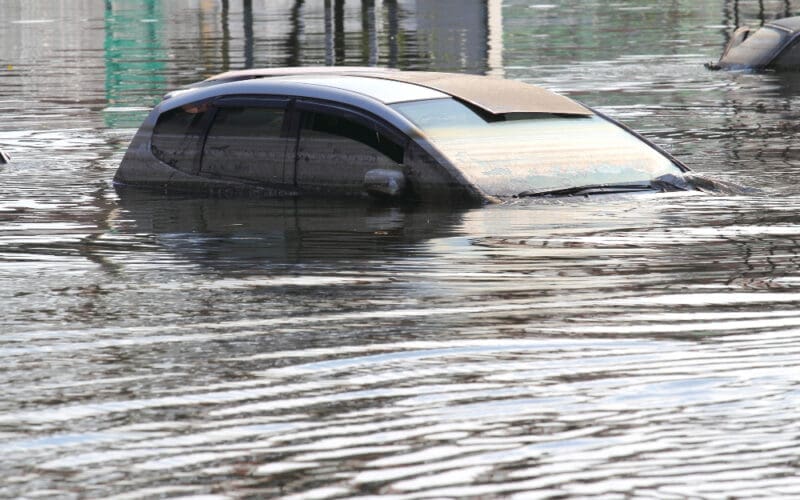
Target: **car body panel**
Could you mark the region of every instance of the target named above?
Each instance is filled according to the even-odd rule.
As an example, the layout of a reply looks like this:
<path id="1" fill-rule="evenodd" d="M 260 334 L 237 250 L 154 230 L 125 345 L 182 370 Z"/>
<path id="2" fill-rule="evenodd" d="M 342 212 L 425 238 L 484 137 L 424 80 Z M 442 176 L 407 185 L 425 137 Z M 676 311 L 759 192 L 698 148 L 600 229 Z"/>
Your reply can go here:
<path id="1" fill-rule="evenodd" d="M 784 71 L 800 71 L 800 16 L 771 21 L 758 29 L 745 27 L 739 28 L 733 33 L 718 62 L 707 66 L 712 69 L 745 70 L 761 71 L 765 70 Z"/>

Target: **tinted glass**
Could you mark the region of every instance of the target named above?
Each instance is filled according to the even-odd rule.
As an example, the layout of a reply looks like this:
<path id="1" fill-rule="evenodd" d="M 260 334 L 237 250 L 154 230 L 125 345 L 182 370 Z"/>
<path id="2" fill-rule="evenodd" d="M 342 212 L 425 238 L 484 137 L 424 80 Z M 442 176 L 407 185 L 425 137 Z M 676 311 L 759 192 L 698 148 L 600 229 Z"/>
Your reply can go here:
<path id="1" fill-rule="evenodd" d="M 541 191 L 588 185 L 647 182 L 664 174 L 680 174 L 681 170 L 666 157 L 627 131 L 600 117 L 564 117 L 545 115 L 534 118 L 529 116 L 507 121 L 487 122 L 452 98 L 392 105 L 420 127 L 435 145 L 465 173 L 467 177 L 489 195 L 510 196 L 525 191 Z"/>
<path id="2" fill-rule="evenodd" d="M 205 113 L 204 106 L 189 105 L 171 110 L 164 113 L 160 116 L 154 129 L 151 141 L 151 150 L 156 157 L 165 163 L 175 168 L 185 171 L 194 171 L 195 161 L 200 146 L 199 141 L 202 131 L 199 125 Z"/>
<path id="3" fill-rule="evenodd" d="M 356 121 L 333 111 L 329 113 L 305 111 L 302 116 L 300 135 L 297 145 L 296 178 L 297 186 L 305 190 L 324 193 L 355 194 L 363 192 L 365 174 L 374 169 L 396 169 L 398 164 L 403 161 L 404 149 L 385 135 L 377 131 L 375 125 L 368 120 Z"/>
<path id="4" fill-rule="evenodd" d="M 307 138 L 313 137 L 336 136 L 353 140 L 370 147 L 386 156 L 396 163 L 403 163 L 403 151 L 402 147 L 374 128 L 338 115 L 315 112 L 306 112 L 302 123 L 303 135 Z"/>
<path id="5" fill-rule="evenodd" d="M 240 107 L 223 107 L 217 110 L 206 140 L 202 163 L 202 172 L 207 175 L 256 180 L 279 184 L 283 182 L 283 163 L 286 140 L 281 137 L 285 110 L 265 107 Z"/>
<path id="6" fill-rule="evenodd" d="M 760 67 L 769 63 L 775 51 L 784 43 L 784 39 L 788 36 L 785 32 L 768 27 L 764 27 L 749 36 L 745 41 L 729 50 L 723 57 L 721 62 L 728 65 L 737 66 L 745 66 Z"/>
<path id="7" fill-rule="evenodd" d="M 209 137 L 257 138 L 262 137 L 279 137 L 281 133 L 284 115 L 283 109 L 276 109 L 260 107 L 223 107 L 218 110 L 209 133 Z"/>

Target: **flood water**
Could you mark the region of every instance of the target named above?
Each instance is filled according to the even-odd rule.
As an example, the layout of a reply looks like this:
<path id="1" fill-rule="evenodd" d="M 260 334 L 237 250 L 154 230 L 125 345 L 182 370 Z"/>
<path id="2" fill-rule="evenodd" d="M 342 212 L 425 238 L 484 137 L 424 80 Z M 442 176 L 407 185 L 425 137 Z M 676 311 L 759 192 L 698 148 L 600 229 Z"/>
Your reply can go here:
<path id="1" fill-rule="evenodd" d="M 800 77 L 706 71 L 702 63 L 717 59 L 733 27 L 800 11 L 791 1 L 424 1 L 5 0 L 0 7 L 0 145 L 13 159 L 0 176 L 0 498 L 166 498 L 509 497 L 800 497 L 800 154 L 798 121 Z M 504 75 L 559 91 L 626 122 L 702 174 L 759 188 L 753 194 L 730 196 L 660 196 L 520 202 L 467 210 L 405 209 L 333 202 L 194 199 L 143 193 L 119 196 L 110 181 L 136 126 L 164 92 L 223 70 L 289 64 L 375 65 Z"/>

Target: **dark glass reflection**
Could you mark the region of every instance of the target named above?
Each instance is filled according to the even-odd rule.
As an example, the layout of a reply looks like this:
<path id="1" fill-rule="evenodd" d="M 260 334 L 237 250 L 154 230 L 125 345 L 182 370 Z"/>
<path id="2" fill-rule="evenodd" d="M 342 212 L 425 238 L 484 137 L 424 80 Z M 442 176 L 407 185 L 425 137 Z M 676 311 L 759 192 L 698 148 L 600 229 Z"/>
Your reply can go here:
<path id="1" fill-rule="evenodd" d="M 124 232 L 152 234 L 163 248 L 181 258 L 216 268 L 232 268 L 302 261 L 366 260 L 381 256 L 403 256 L 423 251 L 427 240 L 457 234 L 464 211 L 421 207 L 405 208 L 385 206 L 368 201 L 336 201 L 324 199 L 273 199 L 267 200 L 200 198 L 161 195 L 133 189 L 119 190 L 121 212 L 119 216 L 124 222 L 120 227 Z"/>

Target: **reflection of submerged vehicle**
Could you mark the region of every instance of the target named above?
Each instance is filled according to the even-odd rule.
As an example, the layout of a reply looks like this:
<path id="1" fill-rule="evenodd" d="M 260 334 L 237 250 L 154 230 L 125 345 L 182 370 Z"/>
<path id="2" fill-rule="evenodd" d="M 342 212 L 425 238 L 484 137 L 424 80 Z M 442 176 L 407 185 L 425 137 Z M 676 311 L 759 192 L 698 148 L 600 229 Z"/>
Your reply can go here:
<path id="1" fill-rule="evenodd" d="M 521 82 L 480 76 L 358 68 L 293 68 L 229 72 L 170 94 L 149 115 L 131 143 L 115 177 L 116 184 L 158 188 L 163 191 L 185 191 L 272 196 L 308 194 L 402 198 L 425 201 L 495 201 L 503 197 L 684 190 L 693 188 L 681 175 L 689 169 L 625 127 L 565 97 Z"/>
<path id="2" fill-rule="evenodd" d="M 253 263 L 317 262 L 369 260 L 388 255 L 412 253 L 432 239 L 457 235 L 462 222 L 464 211 L 438 207 L 414 206 L 396 207 L 368 204 L 353 200 L 289 199 L 285 198 L 260 200 L 163 195 L 143 190 L 122 190 L 120 194 L 120 211 L 114 225 L 117 232 L 124 234 L 150 235 L 145 239 L 185 259 L 215 268 L 252 268 Z"/>
<path id="3" fill-rule="evenodd" d="M 769 70 L 800 70 L 800 25 L 800 17 L 792 17 L 769 22 L 757 30 L 745 27 L 737 29 L 728 43 L 718 63 L 707 65 L 712 69 L 732 69 Z"/>

